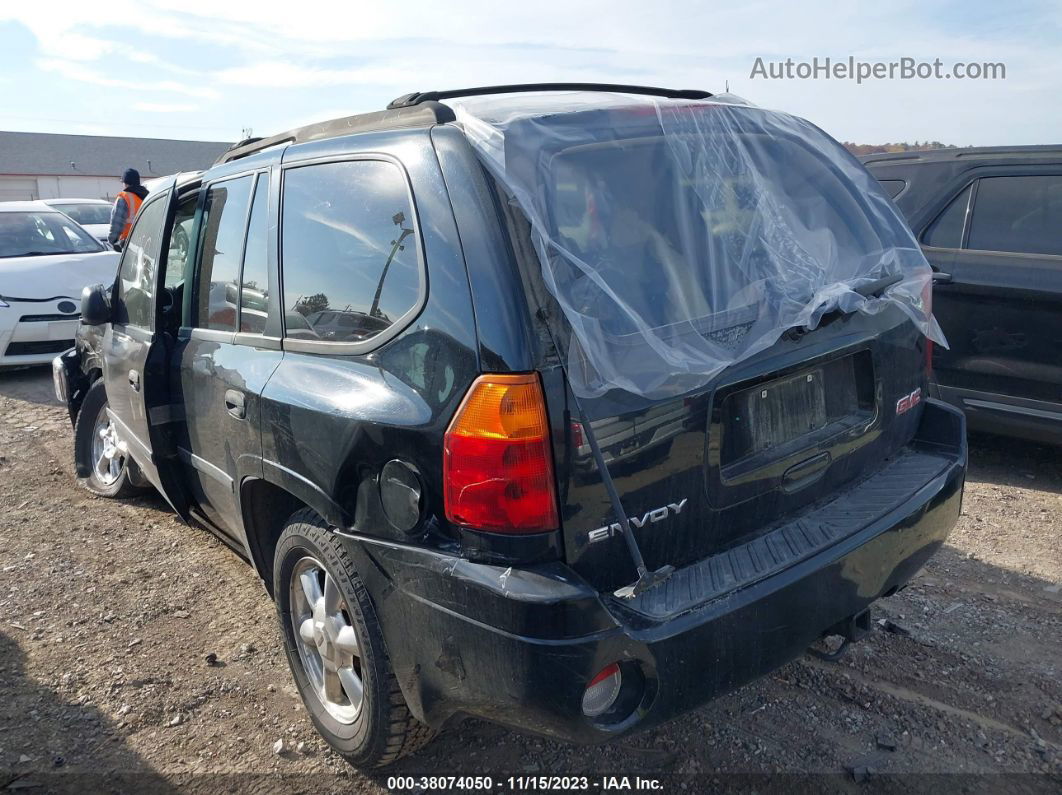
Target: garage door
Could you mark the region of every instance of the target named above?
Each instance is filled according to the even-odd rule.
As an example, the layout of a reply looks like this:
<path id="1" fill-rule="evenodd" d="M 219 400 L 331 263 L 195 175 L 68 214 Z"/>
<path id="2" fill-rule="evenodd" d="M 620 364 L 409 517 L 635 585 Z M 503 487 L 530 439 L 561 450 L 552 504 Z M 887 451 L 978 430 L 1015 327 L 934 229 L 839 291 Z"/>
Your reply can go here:
<path id="1" fill-rule="evenodd" d="M 36 200 L 38 196 L 37 180 L 32 178 L 0 177 L 0 201 L 25 200 Z"/>

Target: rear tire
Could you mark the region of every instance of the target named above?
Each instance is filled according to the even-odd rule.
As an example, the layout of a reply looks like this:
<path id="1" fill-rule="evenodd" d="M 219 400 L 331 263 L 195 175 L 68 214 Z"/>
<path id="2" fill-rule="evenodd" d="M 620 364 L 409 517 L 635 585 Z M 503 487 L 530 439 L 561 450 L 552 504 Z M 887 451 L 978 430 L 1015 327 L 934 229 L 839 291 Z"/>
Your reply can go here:
<path id="1" fill-rule="evenodd" d="M 75 463 L 79 471 L 88 471 L 88 476 L 78 476 L 78 483 L 98 496 L 113 498 L 126 498 L 136 496 L 150 489 L 136 464 L 129 456 L 118 449 L 113 427 L 106 415 L 107 399 L 103 381 L 98 379 L 89 389 L 82 403 L 74 428 L 74 447 Z"/>
<path id="2" fill-rule="evenodd" d="M 353 766 L 362 768 L 383 767 L 419 749 L 434 737 L 434 731 L 414 718 L 407 706 L 390 663 L 376 611 L 345 547 L 315 512 L 305 509 L 292 515 L 279 539 L 274 558 L 274 596 L 288 660 L 297 687 L 311 719 L 321 736 Z"/>

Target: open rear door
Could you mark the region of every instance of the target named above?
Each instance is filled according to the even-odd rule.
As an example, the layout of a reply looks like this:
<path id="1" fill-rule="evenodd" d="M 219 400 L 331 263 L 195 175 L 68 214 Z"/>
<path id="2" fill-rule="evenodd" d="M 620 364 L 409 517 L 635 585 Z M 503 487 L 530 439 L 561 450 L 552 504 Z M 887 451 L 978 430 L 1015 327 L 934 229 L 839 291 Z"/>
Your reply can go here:
<path id="1" fill-rule="evenodd" d="M 172 267 L 183 269 L 185 256 L 180 246 L 174 254 L 170 246 L 173 223 L 179 197 L 196 188 L 194 184 L 178 187 L 176 179 L 168 179 L 152 191 L 140 209 L 123 253 L 117 279 L 112 292 L 112 320 L 106 330 L 103 341 L 104 376 L 108 402 L 108 414 L 122 443 L 145 475 L 182 519 L 188 520 L 189 501 L 170 428 L 183 409 L 172 400 L 168 373 L 174 341 L 167 329 L 177 325 L 171 318 L 173 312 L 179 312 L 165 286 L 168 260 L 173 259 Z"/>

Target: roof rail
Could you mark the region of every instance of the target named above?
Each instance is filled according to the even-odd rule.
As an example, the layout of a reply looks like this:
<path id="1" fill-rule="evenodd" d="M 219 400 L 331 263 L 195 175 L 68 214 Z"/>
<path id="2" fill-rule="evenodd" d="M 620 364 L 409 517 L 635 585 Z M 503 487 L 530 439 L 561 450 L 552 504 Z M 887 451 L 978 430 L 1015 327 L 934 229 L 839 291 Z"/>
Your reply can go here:
<path id="1" fill-rule="evenodd" d="M 401 96 L 389 103 L 388 108 L 393 109 L 413 107 L 425 102 L 437 102 L 454 98 L 483 95 L 548 91 L 576 91 L 609 92 L 647 95 L 683 99 L 706 99 L 712 96 L 710 92 L 694 89 L 671 89 L 656 87 L 598 83 L 531 83 L 525 84 L 499 85 L 441 91 L 415 92 Z"/>
<path id="2" fill-rule="evenodd" d="M 239 142 L 225 152 L 215 161 L 215 165 L 245 157 L 276 146 L 330 138 L 353 133 L 425 126 L 453 121 L 455 117 L 452 109 L 435 102 L 425 102 L 414 106 L 370 112 L 311 124 L 262 138 L 252 138 Z"/>
<path id="3" fill-rule="evenodd" d="M 439 101 L 445 99 L 490 94 L 547 91 L 584 91 L 626 93 L 684 99 L 705 99 L 713 96 L 710 92 L 692 89 L 671 89 L 655 87 L 597 83 L 533 83 L 469 88 L 445 91 L 416 92 L 402 96 L 389 103 L 386 110 L 364 113 L 308 125 L 266 137 L 246 139 L 235 144 L 215 161 L 215 165 L 232 161 L 278 146 L 336 137 L 353 133 L 425 126 L 455 121 L 454 111 Z"/>

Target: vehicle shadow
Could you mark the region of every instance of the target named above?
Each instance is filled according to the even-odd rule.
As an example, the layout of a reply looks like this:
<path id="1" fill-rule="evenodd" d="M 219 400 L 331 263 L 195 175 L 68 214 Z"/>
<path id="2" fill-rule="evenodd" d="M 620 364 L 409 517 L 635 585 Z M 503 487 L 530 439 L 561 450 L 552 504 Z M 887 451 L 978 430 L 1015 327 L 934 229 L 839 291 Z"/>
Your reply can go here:
<path id="1" fill-rule="evenodd" d="M 0 632 L 0 679 L 3 695 L 0 701 L 0 790 L 30 789 L 47 792 L 165 792 L 176 791 L 143 759 L 123 742 L 120 730 L 96 707 L 67 700 L 57 692 L 30 677 L 25 671 L 25 654 L 12 637 Z"/>
<path id="2" fill-rule="evenodd" d="M 50 367 L 46 365 L 9 369 L 0 369 L 0 396 L 7 397 L 39 405 L 59 405 L 55 398 L 52 383 Z"/>
<path id="3" fill-rule="evenodd" d="M 998 485 L 1062 494 L 1062 452 L 1059 448 L 1007 437 L 976 433 L 971 433 L 968 438 L 969 446 L 969 480 L 992 483 Z"/>

